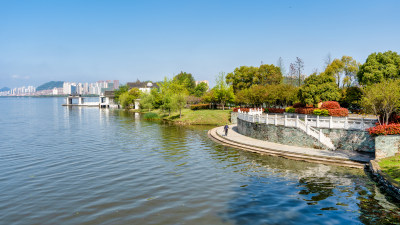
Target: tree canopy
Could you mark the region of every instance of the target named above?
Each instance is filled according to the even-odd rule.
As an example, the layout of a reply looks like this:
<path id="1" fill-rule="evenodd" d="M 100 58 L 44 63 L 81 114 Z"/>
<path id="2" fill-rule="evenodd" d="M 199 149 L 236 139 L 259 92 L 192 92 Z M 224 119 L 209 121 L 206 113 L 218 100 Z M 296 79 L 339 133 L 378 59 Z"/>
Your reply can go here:
<path id="1" fill-rule="evenodd" d="M 344 56 L 340 59 L 335 59 L 329 64 L 327 66 L 324 72 L 328 75 L 335 77 L 337 85 L 339 88 L 348 87 L 355 84 L 356 82 L 356 75 L 359 69 L 360 64 L 350 56 Z"/>
<path id="2" fill-rule="evenodd" d="M 231 84 L 235 93 L 240 90 L 248 88 L 254 85 L 278 84 L 282 82 L 283 78 L 281 71 L 279 67 L 272 65 L 264 64 L 259 67 L 243 66 L 237 68 L 232 72 L 227 74 L 226 81 L 230 86 Z"/>
<path id="3" fill-rule="evenodd" d="M 192 75 L 191 73 L 187 73 L 182 71 L 180 73 L 174 76 L 173 81 L 176 83 L 184 86 L 190 94 L 194 93 L 195 87 L 196 87 L 195 80 Z"/>
<path id="4" fill-rule="evenodd" d="M 222 105 L 224 111 L 225 104 L 228 102 L 233 102 L 235 97 L 234 95 L 232 86 L 228 85 L 225 81 L 225 75 L 222 71 L 217 77 L 216 82 L 216 86 L 212 89 L 214 90 L 215 100 Z"/>
<path id="5" fill-rule="evenodd" d="M 364 108 L 367 112 L 372 113 L 379 116 L 379 124 L 389 124 L 389 119 L 392 113 L 396 111 L 400 106 L 400 80 L 395 81 L 385 80 L 380 83 L 373 84 L 364 88 L 364 94 L 361 103 Z"/>
<path id="6" fill-rule="evenodd" d="M 304 85 L 300 89 L 298 95 L 301 102 L 307 104 L 317 104 L 321 101 L 338 101 L 340 97 L 340 93 L 334 77 L 330 75 L 324 73 L 318 74 L 314 73 L 308 77 L 304 80 Z"/>
<path id="7" fill-rule="evenodd" d="M 400 79 L 400 55 L 397 54 L 397 52 L 388 51 L 383 53 L 379 52 L 380 53 L 373 53 L 369 55 L 365 63 L 360 66 L 360 70 L 358 71 L 357 76 L 359 83 L 365 85 L 370 85 L 381 82 L 388 79 Z"/>

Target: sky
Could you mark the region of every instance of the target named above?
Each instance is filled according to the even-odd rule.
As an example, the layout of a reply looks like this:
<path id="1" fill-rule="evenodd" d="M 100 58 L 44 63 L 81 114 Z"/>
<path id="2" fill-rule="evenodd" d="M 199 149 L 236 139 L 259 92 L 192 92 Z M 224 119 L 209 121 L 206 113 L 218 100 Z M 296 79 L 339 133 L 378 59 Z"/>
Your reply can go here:
<path id="1" fill-rule="evenodd" d="M 212 87 L 219 72 L 229 73 L 239 66 L 258 66 L 262 63 L 267 64 L 277 64 L 278 58 L 282 57 L 287 72 L 297 56 L 304 60 L 304 74 L 310 74 L 315 70 L 322 71 L 329 53 L 332 58 L 339 58 L 345 55 L 351 56 L 363 64 L 370 53 L 390 50 L 400 52 L 400 1 L 395 0 L 315 1 L 307 0 L 243 1 L 227 0 L 169 1 L 75 0 L 55 1 L 33 0 L 0 0 L 0 88 L 6 86 L 12 88 L 25 85 L 37 86 L 48 81 L 94 82 L 100 80 L 118 80 L 122 83 L 139 80 L 161 81 L 165 77 L 171 78 L 181 71 L 191 73 L 196 80 L 209 80 Z"/>

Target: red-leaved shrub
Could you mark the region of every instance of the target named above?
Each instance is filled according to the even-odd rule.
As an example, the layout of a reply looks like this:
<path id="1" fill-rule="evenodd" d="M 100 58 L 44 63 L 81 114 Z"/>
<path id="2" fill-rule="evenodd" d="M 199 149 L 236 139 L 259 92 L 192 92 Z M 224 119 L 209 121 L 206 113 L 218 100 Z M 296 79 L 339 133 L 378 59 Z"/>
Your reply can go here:
<path id="1" fill-rule="evenodd" d="M 366 130 L 368 131 L 370 135 L 377 135 L 375 136 L 382 135 L 396 135 L 400 134 L 400 124 L 398 123 L 392 123 L 394 124 L 390 124 L 378 125 L 374 127 L 372 127 Z"/>
<path id="2" fill-rule="evenodd" d="M 284 113 L 285 109 L 277 108 L 268 108 L 268 112 L 271 113 Z"/>
<path id="3" fill-rule="evenodd" d="M 340 108 L 340 104 L 338 102 L 334 101 L 325 101 L 327 102 L 323 102 L 321 106 L 322 109 L 338 109 Z"/>
<path id="4" fill-rule="evenodd" d="M 314 112 L 315 108 L 296 108 L 295 111 L 295 113 L 302 114 L 313 114 L 313 110 Z"/>
<path id="5" fill-rule="evenodd" d="M 328 109 L 330 117 L 331 116 L 340 117 L 344 117 L 348 116 L 349 112 L 348 109 L 344 108 L 339 108 L 335 109 Z"/>

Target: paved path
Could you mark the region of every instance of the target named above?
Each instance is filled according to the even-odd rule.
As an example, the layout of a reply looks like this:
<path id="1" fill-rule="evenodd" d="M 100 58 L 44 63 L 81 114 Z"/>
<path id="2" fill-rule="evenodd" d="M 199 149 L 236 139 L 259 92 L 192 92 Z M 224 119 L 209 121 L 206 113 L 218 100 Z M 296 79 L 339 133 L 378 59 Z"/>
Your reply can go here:
<path id="1" fill-rule="evenodd" d="M 236 125 L 231 125 L 227 136 L 224 135 L 223 127 L 218 127 L 213 129 L 208 132 L 210 138 L 219 143 L 233 147 L 264 154 L 279 156 L 294 159 L 319 163 L 332 164 L 358 168 L 362 168 L 374 157 L 369 154 L 363 154 L 352 151 L 338 151 L 340 150 L 332 151 L 286 145 L 255 139 L 239 134 L 237 131 Z"/>

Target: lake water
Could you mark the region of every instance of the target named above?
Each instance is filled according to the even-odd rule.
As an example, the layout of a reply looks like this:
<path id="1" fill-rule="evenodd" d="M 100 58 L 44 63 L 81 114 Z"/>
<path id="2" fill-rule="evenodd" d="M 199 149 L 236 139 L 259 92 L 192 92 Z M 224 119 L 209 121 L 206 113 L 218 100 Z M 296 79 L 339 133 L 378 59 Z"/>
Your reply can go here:
<path id="1" fill-rule="evenodd" d="M 93 108 L 63 107 L 64 98 L 0 98 L 0 224 L 255 224 L 380 224 L 400 223 L 400 207 L 384 195 L 362 170 L 308 163 L 255 154 L 219 145 L 208 139 L 206 131 L 212 127 L 195 126 L 191 127 L 176 126 L 142 120 L 138 114 L 131 114 L 123 111 Z"/>

